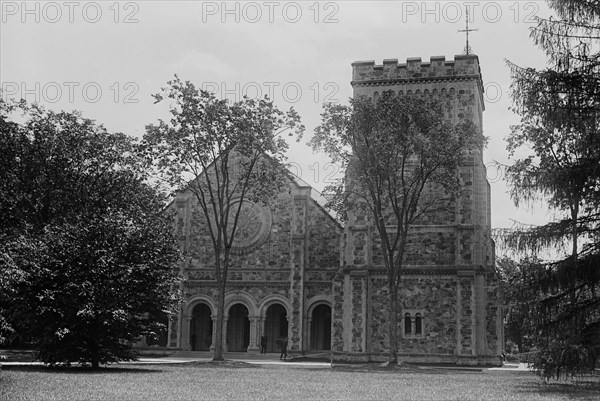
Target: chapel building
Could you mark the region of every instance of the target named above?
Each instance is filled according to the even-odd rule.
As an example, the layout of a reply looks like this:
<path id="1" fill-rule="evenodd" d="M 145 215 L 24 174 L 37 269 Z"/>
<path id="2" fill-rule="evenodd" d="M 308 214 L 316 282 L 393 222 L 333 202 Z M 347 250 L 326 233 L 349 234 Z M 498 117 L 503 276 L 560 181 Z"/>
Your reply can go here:
<path id="1" fill-rule="evenodd" d="M 344 228 L 321 206 L 320 195 L 300 179 L 290 175 L 288 184 L 269 207 L 246 201 L 242 207 L 241 224 L 244 234 L 235 240 L 225 302 L 224 347 L 226 352 L 259 353 L 262 334 L 269 338 L 267 352 L 277 352 L 276 339 L 288 336 L 290 354 L 312 354 L 331 351 L 335 360 L 387 361 L 387 282 L 376 231 L 367 216 L 350 214 Z M 491 237 L 490 190 L 480 149 L 459 168 L 460 191 L 448 199 L 450 208 L 427 216 L 412 228 L 400 292 L 399 358 L 406 361 L 469 364 L 500 364 L 503 347 L 503 320 L 497 274 L 494 263 L 494 244 Z M 371 61 L 353 63 L 352 84 L 355 96 L 366 96 L 376 99 L 385 91 L 392 90 L 398 95 L 440 99 L 449 118 L 454 122 L 469 118 L 482 131 L 484 106 L 482 78 L 477 55 L 457 55 L 453 60 L 433 56 L 428 63 L 412 57 L 404 63 L 389 59 L 378 65 Z M 212 247 L 199 206 L 191 193 L 178 193 L 170 207 L 175 213 L 174 229 L 185 258 L 180 267 L 185 302 L 179 314 L 169 322 L 168 347 L 189 351 L 209 351 L 213 348 L 217 298 L 217 285 L 212 267 Z"/>

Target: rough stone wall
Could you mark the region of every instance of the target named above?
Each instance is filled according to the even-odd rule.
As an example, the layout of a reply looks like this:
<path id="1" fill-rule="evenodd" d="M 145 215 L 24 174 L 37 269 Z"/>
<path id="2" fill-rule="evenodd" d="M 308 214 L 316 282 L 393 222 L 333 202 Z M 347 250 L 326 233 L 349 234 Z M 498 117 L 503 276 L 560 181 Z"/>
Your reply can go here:
<path id="1" fill-rule="evenodd" d="M 459 277 L 458 288 L 459 305 L 460 305 L 457 316 L 458 318 L 459 327 L 458 340 L 459 354 L 464 355 L 472 355 L 474 351 L 474 319 L 475 319 L 473 307 L 474 300 L 473 283 L 472 277 Z"/>
<path id="2" fill-rule="evenodd" d="M 244 272 L 240 280 L 270 280 L 279 276 L 270 270 L 280 270 L 283 266 L 287 270 L 292 247 L 290 235 L 295 239 L 303 241 L 306 233 L 309 240 L 307 265 L 312 270 L 335 271 L 339 265 L 339 244 L 340 226 L 308 195 L 295 195 L 287 193 L 293 191 L 294 184 L 290 184 L 290 189 L 284 190 L 269 207 L 272 215 L 271 232 L 267 239 L 253 251 L 242 255 L 231 254 L 231 270 L 253 269 L 253 272 Z M 172 206 L 176 211 L 174 227 L 180 247 L 185 253 L 189 264 L 189 269 L 204 269 L 207 279 L 214 279 L 214 259 L 211 239 L 202 211 L 192 193 L 179 194 Z"/>
<path id="3" fill-rule="evenodd" d="M 366 309 L 367 297 L 366 295 L 367 287 L 366 275 L 359 275 L 355 276 L 351 275 L 350 287 L 352 294 L 351 312 L 352 316 L 351 349 L 350 347 L 350 352 L 365 352 L 366 334 Z"/>
<path id="4" fill-rule="evenodd" d="M 307 340 L 303 338 L 305 313 L 311 299 L 328 300 L 332 298 L 332 278 L 339 267 L 339 251 L 341 228 L 311 196 L 311 188 L 291 181 L 269 205 L 271 220 L 270 232 L 263 242 L 246 251 L 231 254 L 227 296 L 241 292 L 249 296 L 257 313 L 265 313 L 257 308 L 268 297 L 279 296 L 284 298 L 291 311 L 287 317 L 290 337 L 289 348 L 298 351 L 302 350 Z M 178 194 L 170 208 L 174 213 L 173 228 L 184 257 L 181 267 L 181 274 L 186 280 L 183 287 L 185 299 L 192 300 L 204 295 L 216 305 L 217 292 L 212 244 L 204 215 L 192 193 L 185 192 Z M 172 347 L 176 341 L 181 347 L 185 342 L 185 316 L 178 318 L 171 323 L 170 342 Z"/>
<path id="5" fill-rule="evenodd" d="M 461 55 L 452 60 L 445 60 L 445 57 L 432 57 L 430 62 L 422 62 L 420 58 L 409 58 L 406 63 L 400 64 L 397 59 L 384 60 L 382 65 L 375 65 L 375 61 L 363 61 L 353 63 L 353 84 L 355 96 L 361 96 L 376 97 L 386 90 L 391 90 L 400 95 L 434 97 L 443 101 L 448 116 L 454 123 L 463 118 L 469 118 L 477 125 L 481 127 L 482 123 L 483 99 L 483 85 L 477 56 L 471 55 Z"/>
<path id="6" fill-rule="evenodd" d="M 332 313 L 332 351 L 340 353 L 345 351 L 344 325 L 346 321 L 345 318 L 344 302 L 351 297 L 346 293 L 345 278 L 346 274 L 340 269 L 334 278 L 332 285 L 333 298 Z"/>
<path id="7" fill-rule="evenodd" d="M 370 337 L 369 346 L 369 352 L 374 353 L 383 353 L 389 350 L 389 336 L 387 335 L 389 328 L 389 312 L 388 314 L 389 290 L 387 284 L 387 278 L 383 275 L 374 275 L 369 278 L 370 289 L 369 294 L 369 325 L 368 323 Z"/>
<path id="8" fill-rule="evenodd" d="M 501 306 L 501 301 L 499 291 L 498 280 L 491 274 L 486 276 L 487 299 L 486 308 L 486 318 L 485 325 L 487 340 L 487 353 L 492 355 L 501 353 L 504 349 L 503 344 L 503 338 Z"/>
<path id="9" fill-rule="evenodd" d="M 455 260 L 456 249 L 456 233 L 440 230 L 440 232 L 430 233 L 432 232 L 412 232 L 407 240 L 406 255 L 406 264 L 411 265 L 446 265 L 453 264 Z"/>
<path id="10" fill-rule="evenodd" d="M 267 285 L 249 286 L 241 284 L 241 285 L 230 286 L 230 292 L 243 292 L 250 295 L 255 302 L 257 307 L 265 298 L 275 295 L 280 295 L 286 298 L 289 297 L 290 288 L 279 285 Z M 185 294 L 188 298 L 197 295 L 205 295 L 216 301 L 217 299 L 218 293 L 216 285 L 199 282 L 187 282 L 185 289 Z"/>
<path id="11" fill-rule="evenodd" d="M 456 338 L 457 324 L 456 317 L 457 309 L 456 288 L 457 282 L 456 277 L 445 275 L 427 275 L 425 276 L 411 276 L 403 279 L 402 288 L 399 293 L 399 299 L 401 311 L 398 322 L 399 344 L 398 348 L 400 353 L 417 354 L 443 354 L 454 355 L 456 351 Z M 385 275 L 370 276 L 371 289 L 370 318 L 370 352 L 377 353 L 384 353 L 389 349 L 388 328 L 389 317 L 387 303 L 390 298 Z M 423 336 L 404 335 L 403 326 L 403 310 L 417 310 L 422 311 L 423 319 L 422 324 Z"/>
<path id="12" fill-rule="evenodd" d="M 311 200 L 308 205 L 308 226 L 310 242 L 309 243 L 308 254 L 309 260 L 308 265 L 311 272 L 326 272 L 318 281 L 331 281 L 332 275 L 332 266 L 336 269 L 339 265 L 340 252 L 332 252 L 333 249 L 339 249 L 340 239 L 340 227 L 315 201 Z M 308 277 L 315 277 L 314 275 Z"/>

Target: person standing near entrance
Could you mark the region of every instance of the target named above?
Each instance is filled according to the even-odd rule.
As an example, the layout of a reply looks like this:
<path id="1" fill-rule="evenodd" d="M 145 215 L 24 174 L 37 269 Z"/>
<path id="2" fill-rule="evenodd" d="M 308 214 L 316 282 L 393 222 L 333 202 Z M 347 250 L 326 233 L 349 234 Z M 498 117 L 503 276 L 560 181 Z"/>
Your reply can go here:
<path id="1" fill-rule="evenodd" d="M 286 360 L 287 356 L 287 351 L 288 341 L 287 337 L 284 337 L 280 339 L 281 352 L 280 359 L 282 360 Z"/>
<path id="2" fill-rule="evenodd" d="M 264 333 L 261 337 L 260 343 L 261 347 L 261 354 L 266 354 L 267 350 L 268 338 Z"/>

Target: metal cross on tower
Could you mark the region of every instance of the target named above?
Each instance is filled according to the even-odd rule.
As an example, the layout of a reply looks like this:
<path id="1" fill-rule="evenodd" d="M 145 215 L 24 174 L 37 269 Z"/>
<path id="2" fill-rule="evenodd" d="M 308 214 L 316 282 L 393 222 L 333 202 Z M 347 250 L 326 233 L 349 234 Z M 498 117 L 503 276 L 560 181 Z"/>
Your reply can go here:
<path id="1" fill-rule="evenodd" d="M 471 48 L 469 44 L 469 32 L 478 31 L 478 29 L 469 29 L 469 16 L 468 7 L 466 7 L 466 29 L 464 30 L 458 30 L 458 32 L 465 32 L 466 34 L 466 45 L 464 51 L 465 54 L 471 54 Z"/>

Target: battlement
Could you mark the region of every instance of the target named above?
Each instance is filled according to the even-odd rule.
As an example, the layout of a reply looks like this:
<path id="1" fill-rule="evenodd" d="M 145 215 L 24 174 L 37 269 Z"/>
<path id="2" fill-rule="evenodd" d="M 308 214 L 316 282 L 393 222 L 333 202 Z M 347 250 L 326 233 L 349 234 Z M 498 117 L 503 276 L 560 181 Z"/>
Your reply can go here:
<path id="1" fill-rule="evenodd" d="M 453 60 L 446 60 L 444 56 L 437 56 L 431 57 L 429 62 L 424 62 L 419 58 L 408 58 L 405 63 L 398 63 L 398 59 L 385 59 L 381 65 L 376 65 L 374 61 L 359 61 L 352 63 L 353 72 L 352 77 L 352 85 L 360 85 L 373 83 L 390 83 L 404 81 L 430 81 L 453 80 L 476 79 L 481 83 L 482 79 L 478 56 L 470 54 L 468 55 L 456 55 Z"/>

